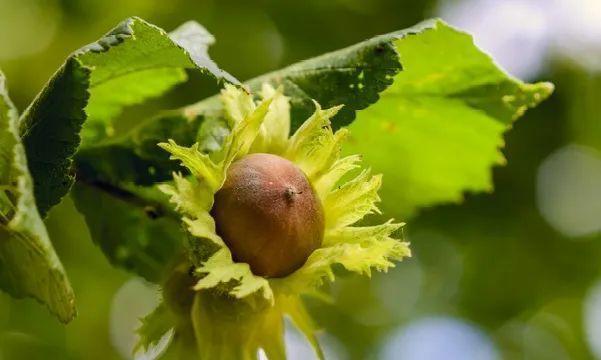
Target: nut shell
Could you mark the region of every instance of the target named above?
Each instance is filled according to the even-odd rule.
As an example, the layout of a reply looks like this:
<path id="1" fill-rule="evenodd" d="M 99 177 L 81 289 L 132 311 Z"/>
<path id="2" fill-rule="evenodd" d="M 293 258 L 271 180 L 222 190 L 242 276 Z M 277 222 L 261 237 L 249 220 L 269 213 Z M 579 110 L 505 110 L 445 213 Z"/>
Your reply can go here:
<path id="1" fill-rule="evenodd" d="M 254 274 L 269 277 L 283 277 L 293 272 L 302 266 L 310 254 L 321 245 L 324 232 L 324 216 L 321 203 L 304 173 L 295 165 L 288 160 L 272 154 L 257 153 L 248 155 L 233 163 L 228 170 L 224 185 L 216 194 L 213 208 L 211 212 L 216 222 L 217 233 L 221 236 L 232 252 L 235 261 L 248 263 Z"/>

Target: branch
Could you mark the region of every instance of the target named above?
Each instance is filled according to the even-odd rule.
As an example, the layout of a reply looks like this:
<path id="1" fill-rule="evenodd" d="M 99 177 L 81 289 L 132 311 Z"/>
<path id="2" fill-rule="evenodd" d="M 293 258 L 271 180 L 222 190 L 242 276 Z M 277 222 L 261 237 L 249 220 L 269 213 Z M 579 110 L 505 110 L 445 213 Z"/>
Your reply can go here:
<path id="1" fill-rule="evenodd" d="M 169 217 L 179 221 L 180 217 L 169 204 L 148 197 L 143 194 L 131 190 L 114 184 L 96 179 L 88 179 L 81 175 L 81 173 L 76 173 L 76 180 L 79 184 L 94 188 L 105 193 L 110 196 L 139 208 L 151 219 L 158 219 L 164 217 Z"/>

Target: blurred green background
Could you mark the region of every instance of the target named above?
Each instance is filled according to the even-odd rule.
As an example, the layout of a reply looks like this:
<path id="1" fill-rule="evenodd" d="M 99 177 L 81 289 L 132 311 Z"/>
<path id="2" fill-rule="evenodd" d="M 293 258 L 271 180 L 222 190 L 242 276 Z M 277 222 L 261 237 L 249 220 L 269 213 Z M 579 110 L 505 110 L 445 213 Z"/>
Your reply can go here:
<path id="1" fill-rule="evenodd" d="M 217 42 L 210 52 L 215 62 L 241 80 L 384 33 L 408 27 L 433 15 L 474 33 L 477 43 L 511 73 L 526 80 L 550 80 L 556 84 L 556 92 L 550 99 L 518 121 L 506 137 L 508 166 L 494 169 L 495 193 L 466 195 L 465 203 L 425 209 L 416 217 L 408 220 L 404 235 L 411 242 L 414 256 L 386 275 L 375 275 L 373 281 L 347 275 L 332 286 L 336 305 L 310 303 L 314 316 L 325 329 L 321 339 L 331 359 L 601 359 L 601 2 L 597 0 L 374 0 L 238 1 L 183 0 L 161 1 L 125 0 L 118 2 L 95 0 L 0 0 L 0 66 L 8 77 L 10 94 L 18 108 L 22 111 L 70 52 L 96 39 L 128 16 L 137 15 L 168 30 L 189 19 L 197 20 L 216 36 Z M 70 325 L 62 326 L 42 307 L 30 300 L 16 301 L 0 294 L 0 359 L 129 359 L 137 319 L 154 307 L 160 290 L 111 266 L 91 240 L 82 218 L 67 197 L 47 218 L 50 235 L 67 270 L 77 295 L 79 315 Z M 201 86 L 202 80 L 194 77 L 152 107 L 176 107 L 199 100 L 217 89 Z M 292 331 L 286 336 L 290 359 L 311 359 L 311 350 L 298 333 Z"/>

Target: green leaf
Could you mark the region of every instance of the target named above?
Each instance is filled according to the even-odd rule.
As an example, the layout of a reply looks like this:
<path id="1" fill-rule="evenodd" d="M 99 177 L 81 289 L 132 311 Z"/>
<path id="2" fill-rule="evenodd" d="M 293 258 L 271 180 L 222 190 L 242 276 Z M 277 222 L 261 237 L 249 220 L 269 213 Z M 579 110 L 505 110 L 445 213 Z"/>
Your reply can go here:
<path id="1" fill-rule="evenodd" d="M 286 95 L 291 97 L 292 121 L 292 130 L 298 128 L 314 111 L 313 99 L 317 101 L 324 108 L 330 108 L 343 104 L 345 105 L 332 121 L 336 128 L 347 125 L 353 121 L 356 111 L 365 108 L 378 100 L 378 94 L 389 86 L 392 78 L 401 68 L 396 54 L 393 47 L 383 38 L 377 37 L 344 49 L 294 64 L 281 70 L 258 77 L 246 82 L 255 93 L 260 90 L 263 83 L 268 82 L 274 87 L 282 86 Z"/>
<path id="2" fill-rule="evenodd" d="M 401 70 L 398 55 L 391 41 L 396 35 L 390 34 L 383 36 L 379 36 L 346 48 L 294 64 L 283 69 L 263 75 L 245 82 L 253 93 L 259 93 L 264 83 L 269 83 L 275 88 L 282 87 L 284 94 L 290 98 L 292 124 L 290 130 L 295 131 L 315 110 L 313 100 L 319 102 L 323 108 L 329 108 L 343 104 L 345 105 L 332 120 L 334 129 L 350 124 L 355 117 L 357 110 L 363 109 L 377 101 L 380 93 L 392 83 L 393 76 Z M 182 109 L 188 114 L 197 114 L 216 113 L 218 103 L 213 97 Z"/>
<path id="3" fill-rule="evenodd" d="M 172 172 L 183 170 L 180 166 L 169 160 L 169 155 L 156 145 L 168 139 L 173 139 L 179 143 L 192 144 L 195 140 L 202 117 L 186 118 L 178 112 L 167 112 L 141 124 L 120 137 L 106 141 L 94 146 L 81 149 L 75 156 L 75 163 L 79 181 L 101 181 L 115 184 L 130 182 L 141 185 L 148 185 L 171 179 Z"/>
<path id="4" fill-rule="evenodd" d="M 92 238 L 112 264 L 129 270 L 149 281 L 159 283 L 167 273 L 166 269 L 170 262 L 182 250 L 183 233 L 178 216 L 172 213 L 170 207 L 165 205 L 166 201 L 162 194 L 153 188 L 134 187 L 117 187 L 110 184 L 97 181 L 88 183 L 77 182 L 71 193 L 77 209 L 83 214 Z"/>
<path id="5" fill-rule="evenodd" d="M 28 156 L 30 172 L 33 176 L 36 202 L 42 216 L 65 195 L 73 184 L 74 177 L 71 172 L 72 158 L 80 143 L 80 131 L 88 116 L 90 121 L 83 129 L 84 140 L 91 141 L 103 136 L 96 131 L 106 126 L 110 134 L 110 120 L 120 112 L 123 107 L 139 103 L 147 98 L 157 96 L 185 79 L 184 69 L 199 69 L 221 81 L 237 82 L 234 78 L 222 71 L 208 58 L 207 49 L 214 39 L 200 25 L 190 22 L 183 25 L 169 36 L 165 31 L 138 18 L 132 18 L 125 21 L 98 41 L 79 50 L 70 56 L 32 103 L 20 119 L 19 129 Z"/>
<path id="6" fill-rule="evenodd" d="M 43 218 L 50 208 L 59 202 L 62 197 L 68 192 L 74 180 L 74 176 L 71 172 L 71 157 L 79 144 L 79 138 L 78 134 L 85 119 L 84 109 L 87 101 L 90 69 L 84 67 L 78 59 L 71 58 L 58 71 L 22 116 L 20 122 L 20 133 L 27 156 L 29 170 L 33 178 L 35 199 L 40 214 Z"/>
<path id="7" fill-rule="evenodd" d="M 169 155 L 156 144 L 169 137 L 184 142 L 192 142 L 198 127 L 199 120 L 182 118 L 178 113 L 172 116 L 166 116 L 134 129 L 124 136 L 92 147 L 81 149 L 76 156 L 76 162 L 78 180 L 71 193 L 77 207 L 84 216 L 94 242 L 99 245 L 106 257 L 116 266 L 122 267 L 154 282 L 159 282 L 165 271 L 165 267 L 180 250 L 184 235 L 181 229 L 179 216 L 170 216 L 171 205 L 163 198 L 155 193 L 152 184 L 170 179 L 173 171 L 182 170 L 181 166 L 169 159 Z M 131 185 L 135 183 L 149 186 L 146 187 Z"/>
<path id="8" fill-rule="evenodd" d="M 208 48 L 215 41 L 212 35 L 198 23 L 192 21 L 185 23 L 169 34 L 158 28 L 134 17 L 123 23 L 102 40 L 85 48 L 89 50 L 78 57 L 84 64 L 94 69 L 91 75 L 90 94 L 90 101 L 86 111 L 89 117 L 83 135 L 94 136 L 85 131 L 88 125 L 98 121 L 107 122 L 119 114 L 124 106 L 138 104 L 145 100 L 162 94 L 177 84 L 187 80 L 184 69 L 198 68 L 213 75 L 218 79 L 224 79 L 234 83 L 238 81 L 227 73 L 219 69 L 209 57 Z M 105 53 L 110 50 L 110 57 Z M 110 43 L 114 41 L 117 46 Z"/>
<path id="9" fill-rule="evenodd" d="M 394 78 L 393 84 L 382 94 L 379 102 L 358 113 L 356 121 L 350 126 L 351 139 L 344 149 L 346 153 L 363 155 L 366 162 L 384 175 L 382 198 L 384 210 L 406 217 L 414 214 L 417 209 L 441 203 L 462 201 L 464 192 L 492 191 L 491 167 L 506 162 L 500 150 L 504 143 L 502 135 L 525 110 L 535 106 L 551 94 L 553 87 L 550 83 L 525 84 L 509 76 L 497 67 L 491 58 L 478 49 L 470 36 L 451 27 L 440 21 L 429 21 L 396 36 L 392 43 L 399 55 L 403 68 Z"/>
<path id="10" fill-rule="evenodd" d="M 112 130 L 110 121 L 120 114 L 124 106 L 138 104 L 149 98 L 159 96 L 177 84 L 188 80 L 185 71 L 179 68 L 160 68 L 158 69 L 144 70 L 121 76 L 112 81 L 96 84 L 91 92 L 91 99 L 86 109 L 88 116 L 87 122 L 81 134 L 84 144 L 96 142 L 109 135 Z"/>
<path id="11" fill-rule="evenodd" d="M 17 113 L 6 92 L 4 75 L 0 72 L 0 145 L 0 216 L 0 287 L 15 297 L 31 296 L 43 303 L 63 322 L 69 322 L 75 315 L 74 295 L 63 268 L 53 248 L 44 225 L 36 207 L 33 195 L 33 185 L 28 169 L 24 148 L 18 135 L 17 124 Z"/>

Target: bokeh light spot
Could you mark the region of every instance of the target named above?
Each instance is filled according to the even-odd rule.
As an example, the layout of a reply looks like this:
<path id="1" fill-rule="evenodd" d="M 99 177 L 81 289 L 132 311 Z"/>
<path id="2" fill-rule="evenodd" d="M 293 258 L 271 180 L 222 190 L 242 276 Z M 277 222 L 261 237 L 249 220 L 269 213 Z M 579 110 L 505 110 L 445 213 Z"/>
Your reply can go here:
<path id="1" fill-rule="evenodd" d="M 487 335 L 475 327 L 458 319 L 447 317 L 431 317 L 421 319 L 399 329 L 390 336 L 382 348 L 381 359 L 388 360 L 412 360 L 416 359 L 425 360 L 487 360 L 500 359 L 494 345 Z"/>
<path id="2" fill-rule="evenodd" d="M 548 5 L 547 1 L 531 0 L 465 0 L 460 2 L 452 1 L 442 1 L 439 12 L 440 16 L 451 24 L 469 32 L 473 34 L 476 44 L 492 55 L 496 62 L 513 75 L 527 79 L 532 79 L 542 70 L 545 64 L 545 58 L 552 39 L 550 19 L 546 9 Z"/>
<path id="3" fill-rule="evenodd" d="M 157 286 L 150 284 L 139 278 L 132 278 L 123 284 L 119 290 L 115 293 L 111 306 L 110 315 L 110 338 L 113 346 L 124 359 L 134 359 L 133 350 L 137 340 L 136 330 L 140 324 L 139 320 L 153 310 L 159 304 L 159 290 Z"/>
<path id="4" fill-rule="evenodd" d="M 6 35 L 1 37 L 0 46 L 0 60 L 8 60 L 15 59 L 40 52 L 47 48 L 53 39 L 55 35 L 61 20 L 61 13 L 55 1 L 47 0 L 43 1 L 37 0 L 2 0 L 0 3 L 0 34 Z"/>
<path id="5" fill-rule="evenodd" d="M 597 359 L 601 359 L 601 280 L 597 284 L 592 287 L 584 301 L 584 317 L 583 321 L 587 340 L 591 350 Z"/>
<path id="6" fill-rule="evenodd" d="M 594 234 L 601 230 L 601 185 L 601 155 L 591 148 L 575 145 L 569 145 L 554 152 L 545 159 L 538 169 L 537 182 L 537 204 L 540 212 L 550 225 L 563 234 L 570 237 L 576 237 Z"/>

